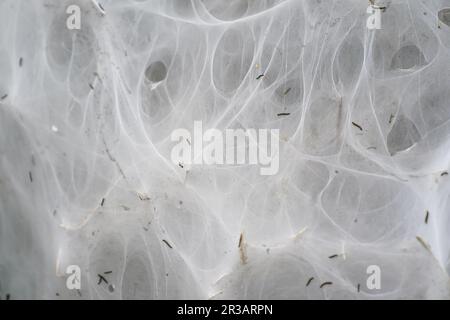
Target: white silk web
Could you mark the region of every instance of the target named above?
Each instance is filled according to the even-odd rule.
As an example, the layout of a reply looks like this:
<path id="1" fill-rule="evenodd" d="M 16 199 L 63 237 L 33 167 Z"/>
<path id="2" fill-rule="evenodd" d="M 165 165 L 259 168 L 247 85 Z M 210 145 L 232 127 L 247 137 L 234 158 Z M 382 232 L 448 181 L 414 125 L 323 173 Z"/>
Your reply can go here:
<path id="1" fill-rule="evenodd" d="M 380 30 L 366 28 L 368 2 L 364 0 L 147 0 L 102 0 L 100 6 L 89 0 L 0 1 L 0 297 L 22 298 L 165 299 L 171 298 L 338 299 L 449 298 L 450 208 L 450 120 L 450 0 L 408 0 L 374 1 L 383 8 Z M 274 176 L 261 176 L 256 166 L 180 166 L 170 161 L 171 132 L 179 127 L 191 130 L 196 119 L 206 128 L 280 129 L 280 171 Z M 68 5 L 81 7 L 81 30 L 69 30 L 66 25 Z M 77 264 L 81 271 L 81 289 L 68 290 L 66 267 Z M 380 267 L 380 288 L 371 288 L 367 283 L 367 268 L 374 265 Z"/>

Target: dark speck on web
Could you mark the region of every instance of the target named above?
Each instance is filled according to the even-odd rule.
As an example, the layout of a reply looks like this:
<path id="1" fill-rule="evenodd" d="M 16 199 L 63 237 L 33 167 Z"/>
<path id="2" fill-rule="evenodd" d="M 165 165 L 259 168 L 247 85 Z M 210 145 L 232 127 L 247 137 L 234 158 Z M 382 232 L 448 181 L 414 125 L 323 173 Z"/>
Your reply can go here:
<path id="1" fill-rule="evenodd" d="M 103 278 L 103 276 L 99 274 L 97 275 L 99 279 L 97 284 L 99 285 L 103 282 L 106 282 L 104 283 L 108 284 L 108 282 L 104 276 Z"/>
<path id="2" fill-rule="evenodd" d="M 323 288 L 324 286 L 331 285 L 334 283 L 332 282 L 328 281 L 323 283 L 320 285 L 320 288 Z"/>
<path id="3" fill-rule="evenodd" d="M 352 125 L 356 127 L 361 131 L 363 131 L 362 127 L 356 123 L 354 122 L 352 122 Z"/>
<path id="4" fill-rule="evenodd" d="M 389 124 L 391 124 L 393 119 L 394 119 L 395 116 L 392 114 L 391 113 L 389 120 Z"/>
<path id="5" fill-rule="evenodd" d="M 163 239 L 162 241 L 171 249 L 172 249 L 172 247 L 167 240 Z"/>

